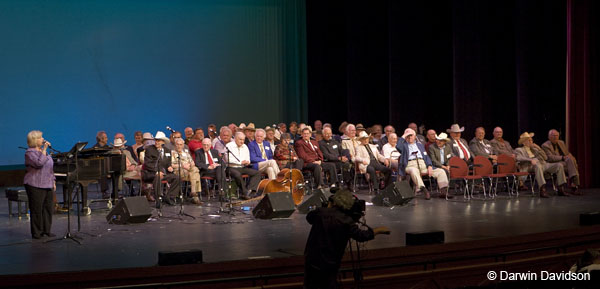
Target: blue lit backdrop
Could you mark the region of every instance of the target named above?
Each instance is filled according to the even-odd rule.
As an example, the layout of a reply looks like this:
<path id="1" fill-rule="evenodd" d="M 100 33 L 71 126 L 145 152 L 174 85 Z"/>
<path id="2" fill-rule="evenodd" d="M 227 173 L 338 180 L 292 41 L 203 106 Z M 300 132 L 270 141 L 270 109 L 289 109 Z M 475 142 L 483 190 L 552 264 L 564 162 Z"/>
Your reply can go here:
<path id="1" fill-rule="evenodd" d="M 168 125 L 178 130 L 215 123 L 219 126 L 233 122 L 254 122 L 260 127 L 280 121 L 304 120 L 306 116 L 305 27 L 304 1 L 230 0 L 200 1 L 135 1 L 131 0 L 67 1 L 15 0 L 0 2 L 0 93 L 3 109 L 0 115 L 0 165 L 23 164 L 23 152 L 16 147 L 26 145 L 26 133 L 33 129 L 41 129 L 56 149 L 67 150 L 77 141 L 88 141 L 92 146 L 97 130 L 107 130 L 110 142 L 115 132 L 123 132 L 131 144 L 135 130 L 155 132 Z"/>

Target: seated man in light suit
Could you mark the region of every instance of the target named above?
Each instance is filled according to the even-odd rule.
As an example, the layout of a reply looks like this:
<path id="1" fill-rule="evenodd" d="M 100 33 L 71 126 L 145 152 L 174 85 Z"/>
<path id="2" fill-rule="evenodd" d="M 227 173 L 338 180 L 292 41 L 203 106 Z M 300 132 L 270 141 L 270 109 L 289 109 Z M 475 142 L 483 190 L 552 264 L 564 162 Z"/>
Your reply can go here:
<path id="1" fill-rule="evenodd" d="M 398 143 L 397 148 L 401 155 L 399 162 L 399 171 L 400 175 L 404 176 L 408 174 L 415 185 L 415 190 L 422 192 L 428 201 L 430 198 L 430 194 L 422 181 L 421 174 L 427 174 L 434 177 L 436 180 L 442 196 L 446 195 L 448 191 L 448 179 L 444 170 L 438 168 L 434 169 L 430 158 L 425 149 L 423 144 L 416 142 L 416 134 L 413 129 L 407 128 Z"/>
<path id="2" fill-rule="evenodd" d="M 443 169 L 449 177 L 449 170 L 450 168 L 448 162 L 452 155 L 452 151 L 451 147 L 447 144 L 450 140 L 446 133 L 441 133 L 435 136 L 436 142 L 435 144 L 429 145 L 428 150 L 432 163 L 434 169 Z M 440 192 L 440 198 L 452 198 L 452 195 L 447 194 L 447 190 Z"/>
<path id="3" fill-rule="evenodd" d="M 174 139 L 173 139 L 175 150 L 172 150 L 171 159 L 172 166 L 175 174 L 180 176 L 181 180 L 188 181 L 190 182 L 191 188 L 190 197 L 191 195 L 191 202 L 195 204 L 201 204 L 198 193 L 201 193 L 201 189 L 200 176 L 199 171 L 195 164 L 194 160 L 191 156 L 188 149 L 185 149 L 185 141 L 180 136 Z"/>
<path id="4" fill-rule="evenodd" d="M 456 156 L 462 159 L 469 164 L 471 163 L 474 156 L 472 152 L 469 148 L 467 141 L 461 137 L 461 133 L 464 131 L 464 127 L 461 127 L 457 124 L 453 124 L 450 129 L 447 129 L 447 132 L 451 135 L 451 140 L 450 144 L 452 149 L 453 156 Z"/>
<path id="5" fill-rule="evenodd" d="M 228 163 L 229 163 L 227 171 L 235 181 L 238 187 L 242 189 L 242 193 L 241 198 L 245 199 L 249 199 L 252 191 L 256 191 L 260 180 L 260 173 L 251 167 L 249 148 L 244 144 L 245 138 L 245 134 L 242 132 L 235 132 L 234 142 L 229 142 L 225 147 L 229 150 L 225 155 L 229 157 Z M 247 174 L 249 178 L 248 184 L 243 183 L 242 174 Z"/>
<path id="6" fill-rule="evenodd" d="M 353 161 L 358 164 L 359 169 L 362 174 L 368 173 L 369 177 L 369 181 L 374 189 L 378 189 L 376 171 L 379 171 L 383 173 L 385 177 L 385 188 L 391 183 L 391 173 L 392 171 L 389 167 L 389 160 L 379 153 L 377 146 L 369 143 L 370 136 L 365 131 L 361 131 L 357 137 L 360 143 L 360 145 L 356 147 L 356 154 Z"/>
<path id="7" fill-rule="evenodd" d="M 559 163 L 550 163 L 546 162 L 547 156 L 543 149 L 533 142 L 532 138 L 535 134 L 526 132 L 521 135 L 518 143 L 523 146 L 516 149 L 515 148 L 516 158 L 519 162 L 519 171 L 534 172 L 537 184 L 538 184 L 540 192 L 540 197 L 545 198 L 549 197 L 546 191 L 544 173 L 554 173 L 557 175 L 558 191 L 558 195 L 565 196 L 569 196 L 569 194 L 565 192 L 564 188 L 566 181 L 566 179 L 563 166 Z"/>
<path id="8" fill-rule="evenodd" d="M 559 140 L 560 134 L 557 130 L 553 129 L 548 132 L 548 141 L 544 142 L 542 146 L 548 158 L 548 163 L 558 163 L 562 164 L 568 175 L 570 181 L 570 185 L 572 190 L 572 194 L 579 195 L 578 188 L 580 184 L 579 177 L 577 162 L 575 158 L 569 151 L 566 145 L 563 140 Z"/>
<path id="9" fill-rule="evenodd" d="M 475 133 L 475 137 L 469 142 L 469 146 L 471 150 L 475 156 L 483 156 L 489 159 L 495 164 L 497 160 L 497 156 L 494 150 L 489 141 L 485 139 L 485 131 L 483 127 L 477 127 Z"/>
<path id="10" fill-rule="evenodd" d="M 269 142 L 264 140 L 266 135 L 265 130 L 258 128 L 255 132 L 254 140 L 248 143 L 248 147 L 250 155 L 250 160 L 252 164 L 252 168 L 259 171 L 261 173 L 266 173 L 269 179 L 272 180 L 276 179 L 277 175 L 280 171 L 277 162 L 273 158 L 273 150 L 272 150 Z"/>
<path id="11" fill-rule="evenodd" d="M 359 143 L 356 138 L 356 127 L 352 124 L 347 124 L 345 127 L 345 132 L 343 136 L 341 138 L 342 149 L 344 149 L 348 151 L 350 155 L 350 158 L 353 159 L 355 155 L 355 149 L 359 144 Z"/>

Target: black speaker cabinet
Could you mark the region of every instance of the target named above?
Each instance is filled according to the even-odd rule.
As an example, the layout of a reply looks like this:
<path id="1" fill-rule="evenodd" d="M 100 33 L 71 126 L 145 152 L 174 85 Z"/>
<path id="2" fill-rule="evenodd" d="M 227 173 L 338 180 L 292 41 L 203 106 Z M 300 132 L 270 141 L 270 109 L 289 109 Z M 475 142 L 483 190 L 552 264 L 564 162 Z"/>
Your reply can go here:
<path id="1" fill-rule="evenodd" d="M 372 200 L 372 203 L 377 206 L 388 206 L 403 205 L 409 202 L 414 198 L 414 194 L 413 190 L 408 181 L 397 181 L 392 184 L 388 185 L 385 189 L 380 191 Z"/>
<path id="2" fill-rule="evenodd" d="M 600 212 L 584 212 L 586 213 L 581 213 L 579 217 L 580 223 L 580 225 L 595 225 L 600 224 Z"/>
<path id="3" fill-rule="evenodd" d="M 106 217 L 108 222 L 114 224 L 139 223 L 144 223 L 151 215 L 151 209 L 145 196 L 139 196 L 135 197 L 124 198 L 117 203 Z"/>
<path id="4" fill-rule="evenodd" d="M 203 256 L 201 250 L 187 250 L 185 251 L 163 251 L 158 253 L 158 265 L 161 266 L 181 265 L 188 264 L 199 264 L 203 263 Z"/>
<path id="5" fill-rule="evenodd" d="M 320 207 L 327 202 L 330 196 L 332 195 L 329 188 L 323 188 L 325 189 L 314 190 L 312 194 L 305 196 L 303 201 L 297 208 L 300 213 L 304 214 L 308 213 L 312 209 Z"/>
<path id="6" fill-rule="evenodd" d="M 443 244 L 445 239 L 444 231 L 428 231 L 426 232 L 408 232 L 405 234 L 406 246 L 422 245 L 435 244 Z"/>
<path id="7" fill-rule="evenodd" d="M 290 192 L 275 192 L 266 194 L 262 200 L 255 207 L 252 212 L 254 217 L 262 219 L 282 218 L 286 218 L 290 216 L 295 210 L 295 205 L 293 201 L 292 196 Z"/>

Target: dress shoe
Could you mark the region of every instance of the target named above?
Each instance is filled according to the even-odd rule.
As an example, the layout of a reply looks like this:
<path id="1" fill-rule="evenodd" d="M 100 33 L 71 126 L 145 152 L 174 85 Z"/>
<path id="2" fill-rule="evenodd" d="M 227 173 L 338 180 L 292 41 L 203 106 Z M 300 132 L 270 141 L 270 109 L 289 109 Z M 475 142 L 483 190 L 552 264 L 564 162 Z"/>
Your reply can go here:
<path id="1" fill-rule="evenodd" d="M 35 239 L 40 239 L 43 237 L 40 235 L 32 235 L 32 238 Z"/>
<path id="2" fill-rule="evenodd" d="M 540 197 L 543 198 L 549 198 L 549 195 L 547 193 L 546 188 L 545 186 L 541 186 L 540 189 Z"/>
<path id="3" fill-rule="evenodd" d="M 241 199 L 246 200 L 250 199 L 251 197 L 251 193 L 252 192 L 248 191 L 246 192 L 240 196 Z"/>
<path id="4" fill-rule="evenodd" d="M 62 207 L 58 204 L 55 204 L 55 213 L 57 214 L 61 213 L 65 213 L 68 212 L 68 208 L 66 207 Z"/>
<path id="5" fill-rule="evenodd" d="M 526 191 L 530 189 L 525 185 L 519 185 L 519 186 L 518 190 L 521 191 Z"/>
<path id="6" fill-rule="evenodd" d="M 163 202 L 168 205 L 172 206 L 175 205 L 175 202 L 173 198 L 169 197 L 165 197 L 164 199 L 163 197 Z"/>
<path id="7" fill-rule="evenodd" d="M 574 195 L 578 195 L 579 196 L 584 195 L 578 190 L 578 186 L 571 186 L 571 190 L 570 194 Z"/>
<path id="8" fill-rule="evenodd" d="M 48 237 L 56 237 L 56 235 L 52 233 L 43 233 L 42 236 L 44 235 Z"/>
<path id="9" fill-rule="evenodd" d="M 453 196 L 449 194 L 448 186 L 444 188 L 440 189 L 440 193 L 439 197 L 441 198 L 445 198 L 452 199 L 453 197 Z"/>
<path id="10" fill-rule="evenodd" d="M 557 192 L 559 196 L 570 196 L 570 194 L 565 191 L 565 184 L 559 186 Z"/>
<path id="11" fill-rule="evenodd" d="M 199 198 L 198 196 L 192 196 L 194 197 L 190 198 L 191 203 L 192 203 L 196 205 L 202 205 L 202 203 Z"/>
<path id="12" fill-rule="evenodd" d="M 420 188 L 420 192 L 423 193 L 426 200 L 430 200 L 431 198 L 430 194 L 426 187 L 425 188 L 424 186 Z"/>

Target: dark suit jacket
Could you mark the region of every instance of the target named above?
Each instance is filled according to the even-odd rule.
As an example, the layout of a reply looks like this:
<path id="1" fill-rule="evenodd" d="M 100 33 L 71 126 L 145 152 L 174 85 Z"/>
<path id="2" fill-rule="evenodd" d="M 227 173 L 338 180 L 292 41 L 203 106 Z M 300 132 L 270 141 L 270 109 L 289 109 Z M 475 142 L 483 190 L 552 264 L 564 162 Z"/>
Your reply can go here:
<path id="1" fill-rule="evenodd" d="M 323 160 L 323 156 L 322 152 L 319 147 L 318 143 L 314 140 L 309 140 L 315 148 L 314 152 L 309 144 L 302 139 L 295 141 L 295 149 L 297 154 L 299 158 L 304 159 L 305 165 L 319 160 L 321 161 Z"/>
<path id="2" fill-rule="evenodd" d="M 342 148 L 341 143 L 338 142 L 332 138 L 328 141 L 323 140 L 319 141 L 319 147 L 322 152 L 324 161 L 329 162 L 340 162 L 339 157 L 344 155 L 344 151 Z"/>
<path id="3" fill-rule="evenodd" d="M 451 145 L 446 144 L 444 147 L 444 163 L 441 162 L 440 155 L 440 148 L 435 144 L 433 144 L 429 146 L 428 151 L 434 168 L 441 168 L 442 165 L 447 165 L 448 163 L 449 158 L 452 157 L 452 150 L 450 146 Z"/>
<path id="4" fill-rule="evenodd" d="M 460 157 L 460 148 L 458 144 L 457 143 L 456 144 L 454 139 L 450 139 L 452 140 L 446 144 L 451 146 L 453 155 L 456 156 Z M 467 150 L 470 156 L 469 161 L 472 161 L 474 157 L 474 155 L 469 146 L 466 140 L 462 138 L 460 138 L 461 143 L 465 149 L 466 150 Z"/>
<path id="5" fill-rule="evenodd" d="M 205 152 L 203 148 L 201 148 L 196 151 L 195 165 L 200 169 L 200 171 L 204 170 L 208 170 L 208 164 L 206 164 L 206 156 Z M 210 149 L 210 153 L 214 163 L 216 163 L 223 164 L 221 158 L 218 151 L 214 149 Z"/>
<path id="6" fill-rule="evenodd" d="M 156 172 L 160 172 L 167 173 L 167 169 L 171 164 L 171 151 L 165 148 L 164 148 L 164 156 L 160 156 L 160 154 L 156 147 L 152 145 L 147 147 L 145 151 L 144 163 L 143 167 L 144 173 L 144 178 L 147 179 L 156 174 Z"/>
<path id="7" fill-rule="evenodd" d="M 273 154 L 275 153 L 271 151 L 271 149 L 270 145 L 268 141 L 263 141 L 263 148 L 264 148 L 267 159 L 263 159 L 262 157 L 262 153 L 257 142 L 254 140 L 247 144 L 249 150 L 250 160 L 252 164 L 252 168 L 256 170 L 258 170 L 258 163 L 273 159 Z"/>

